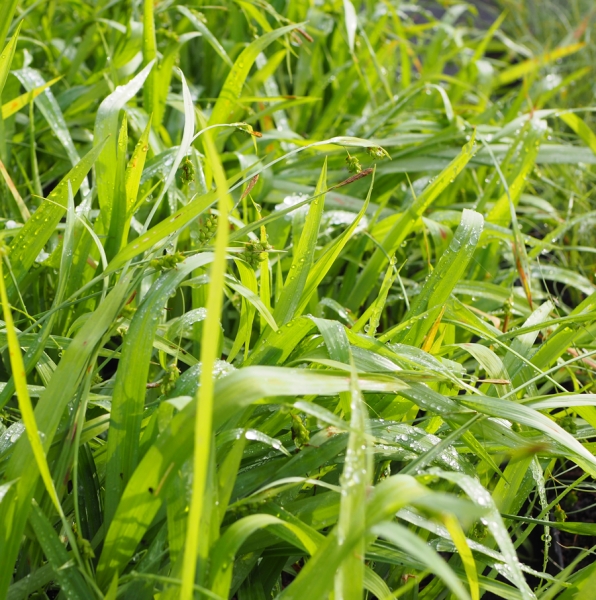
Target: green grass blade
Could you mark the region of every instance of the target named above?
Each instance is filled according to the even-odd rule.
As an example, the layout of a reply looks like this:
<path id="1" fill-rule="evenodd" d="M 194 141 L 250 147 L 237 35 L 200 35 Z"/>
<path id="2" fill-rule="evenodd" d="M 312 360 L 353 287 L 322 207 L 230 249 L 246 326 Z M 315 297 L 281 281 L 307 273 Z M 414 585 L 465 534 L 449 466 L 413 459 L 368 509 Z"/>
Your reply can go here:
<path id="1" fill-rule="evenodd" d="M 234 564 L 234 557 L 247 538 L 259 529 L 270 527 L 274 528 L 276 534 L 284 540 L 299 546 L 311 554 L 316 550 L 318 539 L 313 540 L 304 529 L 271 515 L 259 514 L 246 517 L 233 524 L 218 541 L 214 548 L 211 556 L 212 582 L 210 587 L 213 592 L 221 597 L 228 597 L 232 576 L 232 568 Z"/>
<path id="2" fill-rule="evenodd" d="M 350 225 L 328 248 L 317 260 L 309 271 L 307 280 L 298 306 L 295 313 L 297 315 L 302 314 L 316 289 L 337 259 L 352 236 L 357 226 L 365 215 L 369 205 L 374 183 L 374 173 L 373 175 L 369 190 L 365 201 L 360 211 Z"/>
<path id="3" fill-rule="evenodd" d="M 192 143 L 195 126 L 195 110 L 193 104 L 192 97 L 183 73 L 179 71 L 182 82 L 185 122 L 181 142 L 160 194 L 154 204 L 145 222 L 144 230 L 147 230 L 165 195 L 174 182 L 178 170 L 182 161 L 189 151 Z"/>
<path id="4" fill-rule="evenodd" d="M 497 543 L 509 568 L 508 578 L 515 584 L 525 599 L 529 600 L 535 598 L 522 573 L 516 553 L 500 514 L 491 496 L 478 481 L 469 476 L 457 473 L 449 473 L 435 469 L 434 472 L 441 477 L 456 484 L 467 494 L 474 503 L 488 510 L 483 518 L 493 537 Z"/>
<path id="5" fill-rule="evenodd" d="M 400 331 L 396 336 L 392 337 L 392 341 L 420 346 L 424 337 L 432 326 L 441 308 L 447 301 L 455 285 L 465 272 L 472 258 L 482 231 L 484 220 L 481 214 L 465 209 L 462 214 L 461 222 L 449 248 L 443 255 L 419 294 L 404 317 L 405 322 L 429 310 L 429 317 L 424 320 L 413 320 L 411 328 Z"/>
<path id="6" fill-rule="evenodd" d="M 454 595 L 459 600 L 469 600 L 470 597 L 465 588 L 455 574 L 439 554 L 408 529 L 397 523 L 389 522 L 384 522 L 372 528 L 371 532 L 378 536 L 388 540 L 400 548 L 407 550 L 408 553 L 416 558 L 442 579 Z"/>
<path id="7" fill-rule="evenodd" d="M 522 77 L 530 74 L 539 68 L 547 64 L 580 51 L 586 45 L 583 43 L 578 43 L 557 48 L 538 57 L 524 61 L 500 72 L 497 79 L 498 85 L 506 85 Z"/>
<path id="8" fill-rule="evenodd" d="M 2 92 L 5 86 L 15 52 L 18 38 L 22 24 L 21 22 L 5 48 L 4 45 L 6 30 L 0 37 L 0 43 L 3 47 L 3 50 L 0 56 L 0 99 L 2 96 Z M 4 28 L 4 27 L 0 24 L 0 34 Z M 9 19 L 6 28 L 7 30 L 11 19 Z M 6 118 L 3 109 L 2 114 L 3 118 Z M 0 23 L 5 23 L 5 21 L 0 20 Z M 10 10 L 5 7 L 4 10 Z M 14 5 L 16 9 L 16 1 Z"/>
<path id="9" fill-rule="evenodd" d="M 316 243 L 318 238 L 321 219 L 323 213 L 325 196 L 321 195 L 312 201 L 303 230 L 294 253 L 292 263 L 282 291 L 275 307 L 274 316 L 277 323 L 283 325 L 289 322 L 295 315 L 303 293 L 312 267 Z M 325 162 L 315 192 L 316 197 L 326 189 L 327 167 Z"/>
<path id="10" fill-rule="evenodd" d="M 3 119 L 7 119 L 29 104 L 47 88 L 49 88 L 61 79 L 61 77 L 57 77 L 38 87 L 30 91 L 25 93 L 10 101 L 3 104 L 1 110 Z"/>
<path id="11" fill-rule="evenodd" d="M 95 121 L 94 134 L 95 144 L 102 144 L 102 149 L 96 164 L 97 188 L 101 213 L 101 220 L 103 231 L 108 231 L 110 223 L 117 175 L 117 155 L 118 123 L 119 113 L 130 100 L 134 98 L 145 82 L 154 65 L 153 61 L 146 66 L 132 79 L 127 84 L 119 86 L 108 96 L 104 99 L 98 109 Z"/>
<path id="12" fill-rule="evenodd" d="M 170 296 L 177 288 L 184 278 L 194 270 L 210 263 L 213 259 L 213 253 L 202 253 L 186 260 L 158 279 L 137 310 L 131 322 L 123 345 L 113 390 L 110 417 L 110 435 L 108 439 L 105 490 L 105 521 L 108 527 L 111 522 L 119 502 L 122 491 L 128 482 L 138 463 L 140 433 L 151 357 L 153 352 L 152 342 L 157 330 L 159 317 Z"/>
<path id="13" fill-rule="evenodd" d="M 14 325 L 11 309 L 4 282 L 2 260 L 0 260 L 0 297 L 2 305 L 11 365 L 20 411 L 28 441 L 36 464 L 47 491 L 58 513 L 62 513 L 60 502 L 56 492 L 41 439 L 28 390 L 24 364 L 18 339 Z"/>
<path id="14" fill-rule="evenodd" d="M 61 219 L 65 211 L 68 199 L 68 183 L 70 183 L 73 193 L 76 193 L 102 150 L 104 144 L 100 143 L 87 154 L 81 160 L 52 191 L 45 202 L 39 207 L 12 241 L 8 256 L 16 284 L 20 285 Z M 13 298 L 17 291 L 11 278 L 5 277 L 9 299 Z"/>
<path id="15" fill-rule="evenodd" d="M 35 97 L 35 103 L 58 139 L 66 151 L 70 161 L 73 167 L 79 163 L 80 157 L 70 133 L 63 114 L 57 101 L 52 92 L 46 84 L 45 80 L 37 70 L 27 67 L 14 72 L 25 88 L 30 93 L 41 87 L 45 87 L 42 93 Z M 81 185 L 84 197 L 89 191 L 88 182 L 84 179 Z"/>
<path id="16" fill-rule="evenodd" d="M 203 327 L 201 342 L 201 361 L 202 365 L 199 390 L 196 399 L 198 406 L 196 413 L 194 440 L 192 497 L 189 511 L 187 535 L 183 561 L 183 575 L 181 593 L 182 600 L 192 600 L 196 573 L 199 530 L 207 501 L 204 496 L 206 491 L 212 434 L 214 393 L 213 384 L 213 368 L 217 355 L 217 346 L 214 342 L 219 334 L 219 317 L 223 299 L 224 277 L 226 269 L 226 250 L 229 234 L 228 214 L 227 208 L 231 201 L 229 197 L 226 177 L 210 133 L 206 132 L 203 138 L 207 156 L 214 174 L 218 196 L 218 210 L 219 214 L 215 244 L 215 257 L 209 273 L 210 279 L 207 301 L 207 318 Z"/>
<path id="17" fill-rule="evenodd" d="M 4 46 L 4 43 L 12 22 L 14 14 L 18 5 L 19 0 L 9 0 L 3 3 L 0 7 L 0 45 Z"/>
<path id="18" fill-rule="evenodd" d="M 374 287 L 378 277 L 387 261 L 387 256 L 393 255 L 397 249 L 412 230 L 415 223 L 423 213 L 437 198 L 466 166 L 475 153 L 475 140 L 471 139 L 469 143 L 464 146 L 461 152 L 424 191 L 402 215 L 382 241 L 382 249 L 376 250 L 359 277 L 358 281 L 347 302 L 347 306 L 353 310 L 357 310 L 364 301 L 370 289 Z"/>
<path id="19" fill-rule="evenodd" d="M 168 484 L 176 471 L 192 454 L 196 413 L 196 403 L 190 403 L 168 423 L 163 432 L 149 449 L 137 467 L 123 493 L 114 518 L 106 536 L 104 547 L 97 567 L 99 584 L 102 589 L 108 585 L 115 573 L 122 571 L 162 504 Z M 218 401 L 214 404 L 213 427 L 217 430 L 236 412 L 267 396 L 332 395 L 349 391 L 351 383 L 349 377 L 332 376 L 310 370 L 272 367 L 247 367 L 236 371 L 216 382 L 214 395 Z M 389 391 L 398 390 L 404 385 L 399 382 L 359 377 L 358 384 L 361 390 Z"/>
<path id="20" fill-rule="evenodd" d="M 94 592 L 77 569 L 47 517 L 37 504 L 33 504 L 30 517 L 30 522 L 42 549 L 53 569 L 54 574 L 63 594 L 70 600 L 87 600 L 95 596 Z"/>
<path id="21" fill-rule="evenodd" d="M 143 42 L 142 46 L 143 58 L 143 64 L 146 65 L 157 59 L 157 48 L 155 28 L 154 9 L 154 4 L 152 0 L 144 0 L 143 5 Z M 152 115 L 154 110 L 155 104 L 156 88 L 157 78 L 156 71 L 152 69 L 147 78 L 145 85 L 143 86 L 144 100 L 144 107 L 147 114 Z"/>
<path id="22" fill-rule="evenodd" d="M 358 386 L 355 368 L 352 364 L 350 399 L 351 418 L 350 425 L 351 430 L 343 469 L 340 481 L 342 488 L 340 509 L 337 527 L 337 543 L 342 545 L 351 533 L 365 518 L 366 494 L 371 481 L 371 464 L 366 433 L 366 409 Z M 359 600 L 363 596 L 365 539 L 358 540 L 350 553 L 343 561 L 335 575 L 335 595 L 339 598 Z"/>
<path id="23" fill-rule="evenodd" d="M 300 25 L 289 25 L 267 33 L 255 40 L 247 47 L 242 52 L 236 60 L 226 80 L 211 114 L 209 121 L 209 125 L 221 123 L 228 123 L 234 120 L 232 117 L 236 108 L 236 102 L 240 95 L 245 82 L 251 68 L 261 52 L 278 38 L 295 30 Z"/>
<path id="24" fill-rule="evenodd" d="M 130 292 L 128 285 L 130 279 L 125 279 L 115 287 L 95 313 L 94 318 L 87 321 L 70 344 L 52 377 L 49 384 L 37 403 L 35 414 L 38 431 L 44 435 L 43 444 L 49 448 L 52 442 L 64 410 L 73 397 L 80 381 L 84 375 L 90 359 L 104 335 L 111 327 Z M 38 478 L 37 471 L 30 468 L 31 462 L 35 460 L 26 437 L 18 442 L 7 466 L 6 473 L 11 478 L 14 474 L 18 479 L 18 502 L 13 511 L 13 518 L 0 551 L 0 559 L 4 565 L 12 565 L 16 559 L 20 541 L 31 507 L 30 501 Z M 0 595 L 4 594 L 9 584 L 12 568 L 0 569 Z M 0 504 L 0 519 L 5 519 L 5 515 Z"/>

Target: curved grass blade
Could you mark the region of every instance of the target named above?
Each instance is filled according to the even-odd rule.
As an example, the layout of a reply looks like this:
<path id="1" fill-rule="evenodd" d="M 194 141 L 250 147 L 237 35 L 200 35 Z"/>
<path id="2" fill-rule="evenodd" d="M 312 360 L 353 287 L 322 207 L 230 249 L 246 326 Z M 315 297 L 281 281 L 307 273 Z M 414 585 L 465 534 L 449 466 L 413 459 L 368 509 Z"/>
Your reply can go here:
<path id="1" fill-rule="evenodd" d="M 509 419 L 541 431 L 567 450 L 571 455 L 572 460 L 581 459 L 583 468 L 587 468 L 596 475 L 596 457 L 559 425 L 544 415 L 526 406 L 501 398 L 461 396 L 458 400 L 466 406 L 485 414 L 495 417 Z"/>
<path id="2" fill-rule="evenodd" d="M 311 555 L 316 550 L 319 542 L 318 536 L 314 538 L 306 532 L 304 528 L 271 515 L 258 514 L 249 516 L 237 521 L 230 527 L 226 531 L 214 546 L 211 556 L 212 582 L 210 586 L 211 591 L 223 598 L 228 597 L 231 583 L 235 555 L 249 536 L 259 529 L 271 527 L 280 538 L 292 544 L 300 547 Z"/>
<path id="3" fill-rule="evenodd" d="M 375 526 L 371 529 L 371 533 L 388 540 L 418 560 L 423 564 L 428 567 L 430 571 L 439 576 L 459 600 L 469 600 L 470 597 L 461 582 L 452 570 L 436 551 L 426 544 L 416 535 L 407 528 L 397 523 L 391 522 L 384 522 Z"/>
<path id="4" fill-rule="evenodd" d="M 456 484 L 466 493 L 474 503 L 488 510 L 483 519 L 500 549 L 508 568 L 507 576 L 521 592 L 523 598 L 527 600 L 535 600 L 536 597 L 528 585 L 521 570 L 519 561 L 516 554 L 515 549 L 499 512 L 489 492 L 475 479 L 467 475 L 442 471 L 435 468 L 430 471 L 440 477 Z"/>

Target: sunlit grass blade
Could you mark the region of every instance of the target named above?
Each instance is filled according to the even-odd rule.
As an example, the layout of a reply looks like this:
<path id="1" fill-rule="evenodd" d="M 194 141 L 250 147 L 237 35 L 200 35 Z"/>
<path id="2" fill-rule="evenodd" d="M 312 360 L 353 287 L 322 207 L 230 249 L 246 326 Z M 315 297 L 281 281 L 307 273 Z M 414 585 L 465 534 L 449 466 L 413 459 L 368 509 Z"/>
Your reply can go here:
<path id="1" fill-rule="evenodd" d="M 4 4 L 4 8 L 0 9 L 7 14 L 0 13 L 1 20 L 0 21 L 4 25 L 0 25 L 0 44 L 3 50 L 0 56 L 0 97 L 2 97 L 2 92 L 5 86 L 15 52 L 18 38 L 22 24 L 22 22 L 18 25 L 12 37 L 6 46 L 4 46 L 5 38 L 11 18 L 7 16 L 10 12 L 15 10 L 17 2 L 14 0 L 12 8 L 9 3 Z M 1 116 L 5 117 L 3 108 Z"/>
<path id="2" fill-rule="evenodd" d="M 184 566 L 181 594 L 182 600 L 191 600 L 193 596 L 193 587 L 195 583 L 199 530 L 206 501 L 204 496 L 207 485 L 207 475 L 212 436 L 214 392 L 213 383 L 213 366 L 217 356 L 217 346 L 214 342 L 219 336 L 219 317 L 223 299 L 224 276 L 226 268 L 226 248 L 229 234 L 228 217 L 228 207 L 230 203 L 226 178 L 210 132 L 206 132 L 203 138 L 208 158 L 214 174 L 218 196 L 218 222 L 215 243 L 214 260 L 210 270 L 210 281 L 206 307 L 207 315 L 201 338 L 201 361 L 202 365 L 199 390 L 196 397 L 197 406 L 194 437 L 193 472 L 193 483 L 183 564 Z"/>
<path id="3" fill-rule="evenodd" d="M 552 51 L 546 53 L 541 56 L 524 61 L 516 65 L 502 71 L 498 76 L 498 84 L 502 85 L 506 85 L 524 76 L 529 74 L 544 65 L 575 53 L 585 47 L 585 43 L 578 43 L 567 46 L 559 47 Z"/>
<path id="4" fill-rule="evenodd" d="M 30 91 L 25 93 L 10 101 L 3 104 L 1 109 L 2 113 L 2 118 L 6 119 L 13 115 L 27 105 L 44 91 L 45 89 L 50 87 L 60 80 L 62 77 L 57 77 Z"/>

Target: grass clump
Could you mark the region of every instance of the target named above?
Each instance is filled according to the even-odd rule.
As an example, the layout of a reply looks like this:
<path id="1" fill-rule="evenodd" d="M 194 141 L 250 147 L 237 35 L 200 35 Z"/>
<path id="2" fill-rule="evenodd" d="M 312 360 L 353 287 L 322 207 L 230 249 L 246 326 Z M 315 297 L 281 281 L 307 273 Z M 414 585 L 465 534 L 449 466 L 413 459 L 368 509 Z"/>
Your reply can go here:
<path id="1" fill-rule="evenodd" d="M 0 93 L 2 361 L 0 365 L 0 598 L 105 598 L 368 599 L 588 598 L 596 570 L 592 562 L 595 407 L 594 385 L 596 313 L 593 189 L 596 143 L 590 108 L 591 5 L 569 2 L 556 22 L 530 19 L 535 2 L 503 2 L 503 11 L 451 3 L 291 2 L 10 1 L 0 6 Z"/>

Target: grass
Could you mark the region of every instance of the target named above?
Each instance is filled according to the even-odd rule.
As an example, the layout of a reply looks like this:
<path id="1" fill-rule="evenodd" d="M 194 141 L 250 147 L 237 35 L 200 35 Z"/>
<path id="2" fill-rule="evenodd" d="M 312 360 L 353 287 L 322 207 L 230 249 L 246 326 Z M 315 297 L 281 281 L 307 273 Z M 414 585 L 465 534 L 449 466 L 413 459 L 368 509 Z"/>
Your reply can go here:
<path id="1" fill-rule="evenodd" d="M 325 599 L 589 599 L 596 575 L 593 561 L 596 416 L 596 319 L 594 169 L 596 162 L 592 84 L 591 2 L 551 3 L 558 17 L 526 0 L 482 8 L 452 3 L 246 1 L 226 2 L 23 0 L 0 4 L 0 75 L 1 339 L 0 392 L 0 597 L 80 599 Z"/>

